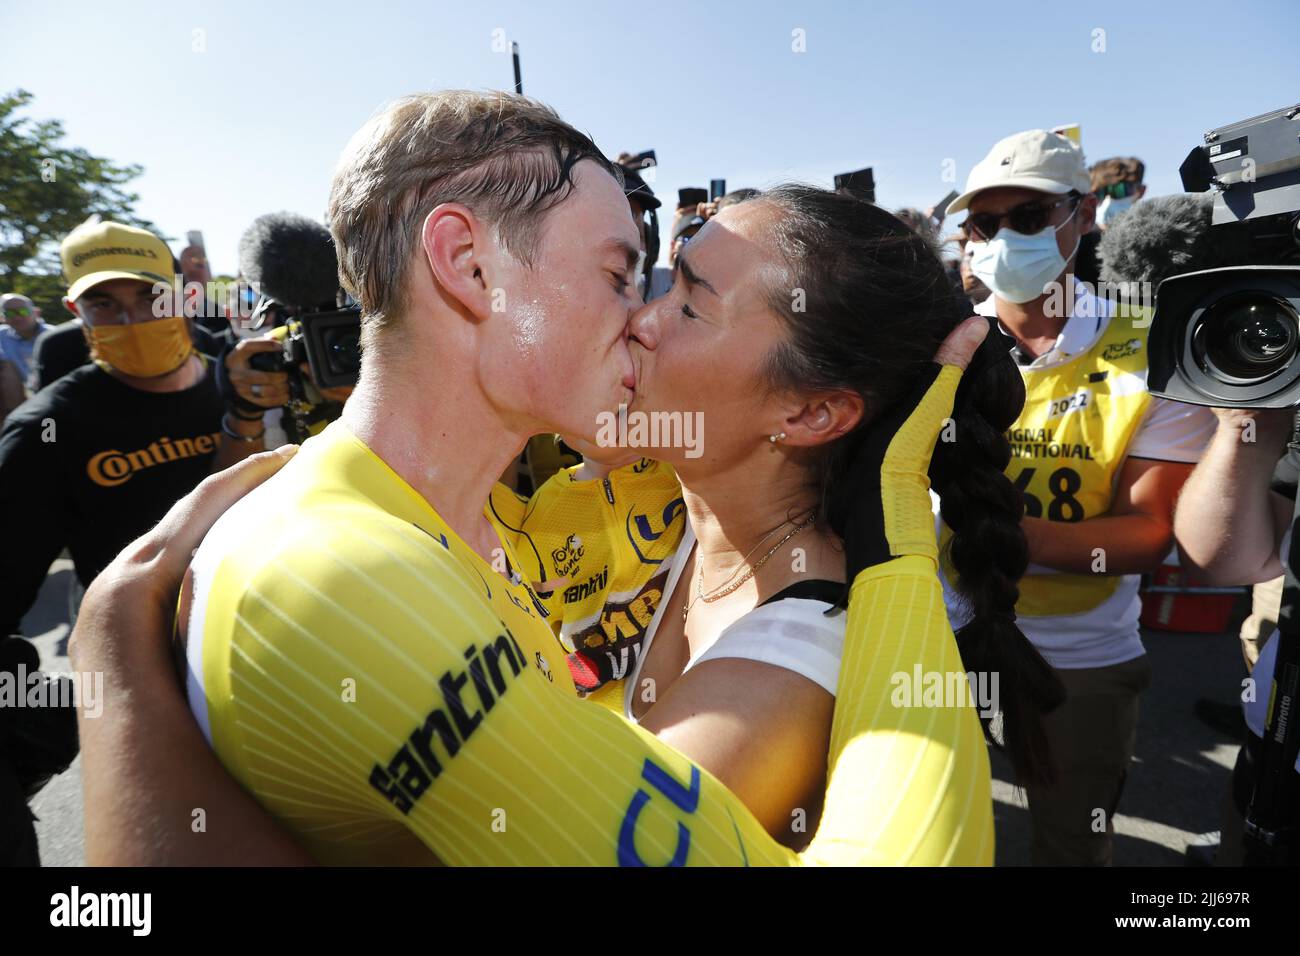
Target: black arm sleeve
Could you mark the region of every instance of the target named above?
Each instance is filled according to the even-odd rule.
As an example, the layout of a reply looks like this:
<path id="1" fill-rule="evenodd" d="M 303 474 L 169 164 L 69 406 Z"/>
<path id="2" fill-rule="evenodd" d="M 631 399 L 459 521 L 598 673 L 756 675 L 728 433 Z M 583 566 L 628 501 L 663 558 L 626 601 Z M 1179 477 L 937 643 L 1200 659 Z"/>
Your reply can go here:
<path id="1" fill-rule="evenodd" d="M 3 530 L 0 555 L 0 635 L 16 633 L 23 617 L 34 602 L 50 566 L 65 546 L 64 522 L 60 513 L 64 490 L 56 466 L 54 448 L 41 441 L 40 420 L 11 416 L 0 431 L 0 500 L 5 508 L 0 513 L 0 526 Z"/>

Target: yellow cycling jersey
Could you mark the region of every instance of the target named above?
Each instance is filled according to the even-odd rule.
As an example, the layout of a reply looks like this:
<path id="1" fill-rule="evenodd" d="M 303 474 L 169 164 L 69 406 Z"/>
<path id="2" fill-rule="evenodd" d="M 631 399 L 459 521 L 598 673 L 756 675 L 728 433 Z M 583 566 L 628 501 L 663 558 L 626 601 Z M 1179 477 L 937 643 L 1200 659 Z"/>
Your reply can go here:
<path id="1" fill-rule="evenodd" d="M 647 630 L 662 599 L 671 559 L 683 538 L 686 516 L 680 485 L 671 465 L 643 458 L 638 462 L 615 469 L 602 479 L 578 480 L 579 465 L 556 473 L 532 497 L 518 522 L 501 521 L 513 536 L 512 542 L 522 562 L 521 571 L 531 584 L 564 579 L 566 583 L 538 596 L 550 613 L 549 622 L 564 646 L 571 675 L 582 697 L 590 695 L 622 712 L 622 679 L 635 668 Z M 494 511 L 499 520 L 509 503 Z"/>
<path id="2" fill-rule="evenodd" d="M 190 705 L 224 766 L 319 860 L 332 864 L 587 865 L 990 864 L 993 850 L 989 762 L 974 709 L 892 706 L 893 676 L 917 666 L 928 672 L 963 671 L 931 559 L 908 555 L 862 572 L 854 583 L 831 742 L 827 795 L 821 824 L 807 851 L 797 855 L 773 841 L 738 799 L 707 772 L 647 732 L 606 709 L 579 700 L 567 669 L 555 659 L 560 645 L 526 584 L 507 580 L 462 542 L 423 498 L 337 421 L 219 520 L 194 557 L 186 653 Z M 512 568 L 522 567 L 509 540 L 501 541 Z"/>
<path id="3" fill-rule="evenodd" d="M 1148 409 L 1151 397 L 1146 388 L 1147 351 L 1146 346 L 1150 312 L 1120 308 L 1090 350 L 1062 363 L 1040 369 L 1022 368 L 1027 396 L 1021 414 L 1008 431 L 1012 454 L 1006 473 L 1024 494 L 1026 516 L 1071 523 L 1106 515 L 1110 511 L 1118 475 L 1129 446 Z M 1021 578 L 1017 615 L 1036 616 L 1083 613 L 1099 606 L 1116 591 L 1122 577 L 1102 574 L 1030 573 Z M 950 581 L 957 580 L 944 548 L 944 570 Z M 941 530 L 945 543 L 952 533 L 946 526 Z"/>

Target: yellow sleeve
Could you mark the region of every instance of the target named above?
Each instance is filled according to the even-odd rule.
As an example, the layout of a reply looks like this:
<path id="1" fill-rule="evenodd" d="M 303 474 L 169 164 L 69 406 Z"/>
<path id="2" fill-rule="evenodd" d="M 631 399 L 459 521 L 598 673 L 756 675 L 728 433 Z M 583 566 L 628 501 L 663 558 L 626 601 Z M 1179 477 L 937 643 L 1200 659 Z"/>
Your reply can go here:
<path id="1" fill-rule="evenodd" d="M 993 855 L 987 755 L 974 712 L 893 708 L 889 700 L 890 676 L 920 661 L 925 668 L 960 668 L 931 561 L 906 557 L 863 573 L 854 587 L 832 743 L 830 787 L 822 823 L 810 849 L 801 857 L 776 844 L 734 795 L 707 773 L 648 733 L 607 710 L 560 694 L 531 662 L 528 636 L 513 633 L 485 603 L 482 588 L 493 586 L 456 563 L 437 542 L 394 521 L 316 531 L 245 579 L 233 592 L 235 628 L 223 652 L 219 639 L 205 652 L 228 662 L 228 679 L 208 682 L 214 746 L 230 768 L 317 856 L 328 862 L 432 862 L 424 847 L 444 863 L 463 865 L 729 865 L 989 863 Z"/>
<path id="2" fill-rule="evenodd" d="M 913 680 L 915 673 L 951 675 L 964 671 L 931 559 L 912 555 L 865 570 L 856 579 L 851 592 L 845 646 L 832 730 L 830 772 L 821 826 L 803 861 L 826 865 L 992 865 L 994 848 L 990 767 L 982 729 L 973 707 L 922 706 L 895 693 L 901 680 Z"/>

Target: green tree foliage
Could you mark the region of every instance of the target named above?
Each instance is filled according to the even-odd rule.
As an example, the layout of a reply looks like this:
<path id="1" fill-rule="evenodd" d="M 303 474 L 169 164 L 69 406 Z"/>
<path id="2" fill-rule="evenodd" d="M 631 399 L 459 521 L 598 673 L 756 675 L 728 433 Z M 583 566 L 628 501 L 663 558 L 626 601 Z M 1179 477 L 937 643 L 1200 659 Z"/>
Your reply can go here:
<path id="1" fill-rule="evenodd" d="M 127 224 L 153 228 L 150 223 L 133 215 L 138 196 L 126 188 L 143 171 L 140 165 L 120 165 L 63 142 L 65 133 L 59 120 L 36 120 L 18 114 L 33 100 L 32 94 L 22 89 L 0 95 L 0 229 L 0 292 L 17 291 L 27 295 L 41 308 L 46 321 L 61 321 L 69 317 L 59 301 L 66 290 L 61 274 L 57 245 L 65 235 L 93 214 Z"/>

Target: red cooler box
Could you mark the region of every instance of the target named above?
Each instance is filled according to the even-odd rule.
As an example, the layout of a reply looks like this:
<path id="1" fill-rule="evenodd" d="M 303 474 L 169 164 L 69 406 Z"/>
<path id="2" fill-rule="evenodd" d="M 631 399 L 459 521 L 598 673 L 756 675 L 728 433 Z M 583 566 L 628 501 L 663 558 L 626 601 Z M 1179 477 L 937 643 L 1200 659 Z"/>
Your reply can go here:
<path id="1" fill-rule="evenodd" d="M 1239 587 L 1200 587 L 1184 585 L 1185 573 L 1178 564 L 1165 564 L 1143 584 L 1141 591 L 1143 606 L 1140 622 L 1143 627 L 1159 630 L 1200 633 L 1223 633 L 1227 628 L 1237 599 L 1246 589 Z"/>

